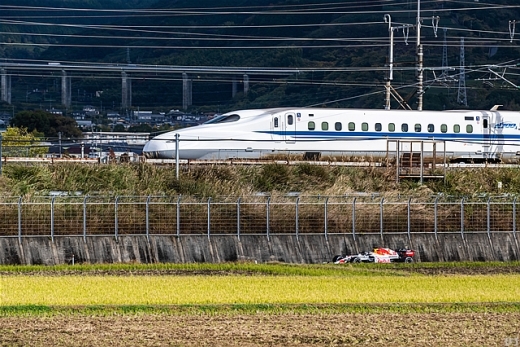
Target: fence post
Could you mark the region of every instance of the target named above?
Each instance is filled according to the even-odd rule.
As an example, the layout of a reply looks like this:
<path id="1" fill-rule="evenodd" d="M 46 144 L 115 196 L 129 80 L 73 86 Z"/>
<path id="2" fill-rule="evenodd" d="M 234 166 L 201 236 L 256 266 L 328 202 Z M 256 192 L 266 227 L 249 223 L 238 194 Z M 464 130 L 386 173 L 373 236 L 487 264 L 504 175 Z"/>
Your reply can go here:
<path id="1" fill-rule="evenodd" d="M 177 132 L 175 135 L 176 150 L 175 148 L 175 161 L 176 179 L 178 182 L 179 178 L 179 139 L 179 135 Z"/>
<path id="2" fill-rule="evenodd" d="M 383 220 L 384 210 L 383 208 L 384 198 L 385 197 L 381 198 L 380 207 L 380 234 L 382 240 L 383 238 Z"/>
<path id="3" fill-rule="evenodd" d="M 207 203 L 207 231 L 208 241 L 210 238 L 210 225 L 211 217 L 210 213 L 211 197 L 209 197 Z"/>
<path id="4" fill-rule="evenodd" d="M 182 195 L 179 195 L 176 206 L 176 235 L 178 239 L 180 236 L 180 203 Z"/>
<path id="5" fill-rule="evenodd" d="M 462 239 L 464 240 L 464 202 L 465 198 L 463 197 L 461 200 L 461 221 L 460 219 L 461 235 Z"/>
<path id="6" fill-rule="evenodd" d="M 118 206 L 119 196 L 117 196 L 115 200 L 115 207 L 114 205 L 115 211 L 114 209 L 115 215 L 115 222 L 114 235 L 117 242 L 118 236 Z"/>
<path id="7" fill-rule="evenodd" d="M 356 219 L 356 203 L 357 197 L 354 197 L 352 205 L 352 232 L 354 242 L 356 238 L 356 229 L 355 225 Z"/>
<path id="8" fill-rule="evenodd" d="M 239 197 L 237 201 L 237 237 L 240 242 L 240 212 L 241 204 L 240 206 L 241 201 L 241 197 Z"/>
<path id="9" fill-rule="evenodd" d="M 435 239 L 438 240 L 438 203 L 439 197 L 437 196 L 434 203 L 434 227 Z"/>
<path id="10" fill-rule="evenodd" d="M 87 211 L 86 204 L 88 197 L 88 195 L 84 197 L 83 206 L 83 238 L 84 242 L 86 242 L 86 238 L 87 222 Z"/>
<path id="11" fill-rule="evenodd" d="M 51 221 L 50 219 L 51 225 L 51 239 L 53 243 L 54 241 L 54 208 L 55 196 L 53 196 L 51 200 Z"/>
<path id="12" fill-rule="evenodd" d="M 149 196 L 147 196 L 146 205 L 145 218 L 147 219 L 145 220 L 146 226 L 146 237 L 148 242 L 150 241 L 149 238 L 149 206 L 151 197 Z"/>
<path id="13" fill-rule="evenodd" d="M 490 233 L 490 203 L 491 197 L 488 197 L 487 204 L 487 231 L 488 239 L 490 239 L 491 238 Z"/>
<path id="14" fill-rule="evenodd" d="M 517 197 L 515 197 L 513 201 L 513 236 L 516 240 L 516 203 Z"/>
<path id="15" fill-rule="evenodd" d="M 412 198 L 409 198 L 407 208 L 407 231 L 409 243 L 411 240 L 411 202 Z"/>
<path id="16" fill-rule="evenodd" d="M 19 197 L 18 202 L 18 235 L 19 243 L 21 243 L 22 239 L 22 197 Z M 1 157 L 0 159 L 1 161 Z"/>
<path id="17" fill-rule="evenodd" d="M 271 197 L 268 197 L 266 204 L 266 220 L 267 218 L 266 229 L 267 239 L 269 242 L 270 238 L 270 226 L 269 228 L 270 220 L 270 201 Z"/>
<path id="18" fill-rule="evenodd" d="M 324 205 L 324 229 L 325 239 L 328 240 L 328 202 L 329 198 L 328 196 L 325 200 Z"/>
<path id="19" fill-rule="evenodd" d="M 295 225 L 296 239 L 299 240 L 299 203 L 300 197 L 297 197 L 295 204 Z"/>

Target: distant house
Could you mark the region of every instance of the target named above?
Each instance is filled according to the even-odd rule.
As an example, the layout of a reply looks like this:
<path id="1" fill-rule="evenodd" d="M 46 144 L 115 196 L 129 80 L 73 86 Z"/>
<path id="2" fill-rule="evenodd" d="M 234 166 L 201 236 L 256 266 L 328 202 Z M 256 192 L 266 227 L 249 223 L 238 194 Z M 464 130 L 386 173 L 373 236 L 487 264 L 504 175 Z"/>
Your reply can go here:
<path id="1" fill-rule="evenodd" d="M 48 112 L 55 115 L 63 115 L 63 111 L 61 110 L 56 109 L 54 108 L 50 108 L 52 109 L 48 109 L 47 112 Z"/>
<path id="2" fill-rule="evenodd" d="M 121 115 L 119 113 L 115 112 L 107 112 L 107 116 L 108 120 L 113 121 L 111 122 L 116 122 L 120 119 Z"/>
<path id="3" fill-rule="evenodd" d="M 0 113 L 0 120 L 4 121 L 7 125 L 9 123 L 11 118 L 12 118 L 12 114 L 11 113 L 3 112 L 5 113 Z"/>
<path id="4" fill-rule="evenodd" d="M 73 112 L 72 117 L 73 115 L 73 118 L 77 121 L 86 119 L 85 118 L 85 113 L 81 112 Z"/>
<path id="5" fill-rule="evenodd" d="M 89 105 L 87 105 L 83 107 L 83 112 L 88 116 L 94 116 L 99 115 L 99 112 L 96 107 Z"/>
<path id="6" fill-rule="evenodd" d="M 133 119 L 139 122 L 146 122 L 146 121 L 150 122 L 152 119 L 152 111 L 133 111 Z"/>
<path id="7" fill-rule="evenodd" d="M 92 121 L 88 120 L 76 120 L 76 121 L 78 128 L 82 130 L 83 131 L 87 130 L 91 130 L 93 125 Z"/>

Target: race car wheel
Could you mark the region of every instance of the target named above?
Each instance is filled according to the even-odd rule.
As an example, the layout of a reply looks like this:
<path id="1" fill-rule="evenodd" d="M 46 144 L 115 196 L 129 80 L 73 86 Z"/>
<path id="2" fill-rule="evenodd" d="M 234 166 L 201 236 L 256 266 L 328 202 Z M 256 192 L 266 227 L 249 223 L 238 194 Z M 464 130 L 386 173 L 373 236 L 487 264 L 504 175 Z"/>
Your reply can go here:
<path id="1" fill-rule="evenodd" d="M 353 259 L 352 262 L 355 263 L 360 263 L 361 261 L 361 259 L 357 257 Z"/>
<path id="2" fill-rule="evenodd" d="M 332 260 L 332 262 L 335 262 L 341 259 L 343 257 L 340 255 L 335 255 Z"/>
<path id="3" fill-rule="evenodd" d="M 411 257 L 406 257 L 405 259 L 405 263 L 413 263 L 414 261 L 415 260 Z"/>

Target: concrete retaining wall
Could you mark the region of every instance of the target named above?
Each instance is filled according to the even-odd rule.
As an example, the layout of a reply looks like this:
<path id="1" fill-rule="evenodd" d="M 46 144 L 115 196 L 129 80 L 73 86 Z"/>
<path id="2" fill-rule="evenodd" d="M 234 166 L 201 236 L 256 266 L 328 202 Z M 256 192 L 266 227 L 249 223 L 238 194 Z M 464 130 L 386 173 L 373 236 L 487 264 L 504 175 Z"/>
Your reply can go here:
<path id="1" fill-rule="evenodd" d="M 276 261 L 290 263 L 317 263 L 330 262 L 335 254 L 354 254 L 377 247 L 386 247 L 395 248 L 408 247 L 417 250 L 416 260 L 425 262 L 448 261 L 511 261 L 520 259 L 518 236 L 511 232 L 489 233 L 443 234 L 412 233 L 409 239 L 407 234 L 361 234 L 357 235 L 345 234 L 333 234 L 326 237 L 322 234 L 286 235 L 241 235 L 240 239 L 235 235 L 210 236 L 202 235 L 162 236 L 150 236 L 149 240 L 144 236 L 106 236 L 76 237 L 71 236 L 50 238 L 42 237 L 6 238 L 0 238 L 0 264 L 41 264 L 50 265 L 72 263 L 123 263 L 131 262 L 142 263 L 162 262 L 167 263 L 184 263 L 207 262 L 216 263 L 243 260 L 263 262 Z"/>

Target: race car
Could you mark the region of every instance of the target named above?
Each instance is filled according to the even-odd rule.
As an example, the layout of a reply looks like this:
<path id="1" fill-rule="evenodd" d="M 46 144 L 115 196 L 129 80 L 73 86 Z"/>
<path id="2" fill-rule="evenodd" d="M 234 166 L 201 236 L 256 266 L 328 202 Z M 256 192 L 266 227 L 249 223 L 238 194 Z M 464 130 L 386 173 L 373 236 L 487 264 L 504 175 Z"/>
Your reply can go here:
<path id="1" fill-rule="evenodd" d="M 412 263 L 414 260 L 415 251 L 410 249 L 401 249 L 393 250 L 389 248 L 374 248 L 372 252 L 362 252 L 358 254 L 354 255 L 337 255 L 333 257 L 333 264 L 356 263 L 384 263 L 399 262 Z"/>

